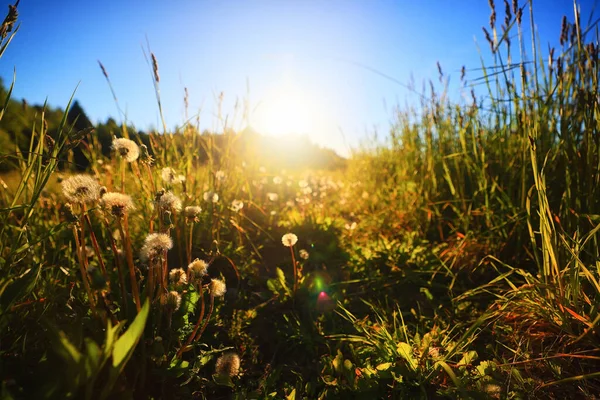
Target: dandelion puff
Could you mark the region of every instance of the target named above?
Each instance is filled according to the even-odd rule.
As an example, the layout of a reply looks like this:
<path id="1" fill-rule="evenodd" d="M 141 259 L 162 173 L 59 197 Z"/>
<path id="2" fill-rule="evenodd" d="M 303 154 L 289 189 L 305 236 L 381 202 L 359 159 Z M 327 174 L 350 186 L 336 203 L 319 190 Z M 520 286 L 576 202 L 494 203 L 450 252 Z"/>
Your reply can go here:
<path id="1" fill-rule="evenodd" d="M 128 162 L 132 162 L 138 159 L 140 152 L 138 145 L 133 141 L 129 139 L 123 138 L 113 139 L 112 145 L 112 149 L 126 161 Z"/>
<path id="2" fill-rule="evenodd" d="M 180 308 L 181 302 L 181 295 L 176 291 L 170 291 L 164 298 L 163 303 L 164 307 L 170 312 L 174 312 L 178 310 Z"/>
<path id="3" fill-rule="evenodd" d="M 172 184 L 177 183 L 177 175 L 174 169 L 169 167 L 166 167 L 161 170 L 161 176 L 164 182 L 168 184 Z"/>
<path id="4" fill-rule="evenodd" d="M 267 198 L 268 196 L 269 201 L 274 202 L 278 200 L 279 198 L 278 194 L 270 192 L 271 193 L 267 193 Z"/>
<path id="5" fill-rule="evenodd" d="M 277 185 L 281 184 L 283 180 L 282 179 L 281 177 L 277 176 L 276 175 L 273 179 L 273 183 Z"/>
<path id="6" fill-rule="evenodd" d="M 225 172 L 221 170 L 217 171 L 216 170 L 215 177 L 217 181 L 221 181 L 225 180 L 226 176 Z"/>
<path id="7" fill-rule="evenodd" d="M 202 208 L 198 206 L 187 206 L 184 211 L 186 219 L 187 219 L 188 223 L 194 222 L 198 222 L 199 220 L 199 216 L 202 210 Z"/>
<path id="8" fill-rule="evenodd" d="M 208 264 L 204 260 L 196 259 L 188 265 L 188 270 L 187 274 L 190 282 L 200 282 L 203 276 L 207 274 Z"/>
<path id="9" fill-rule="evenodd" d="M 186 284 L 187 282 L 187 275 L 185 271 L 181 268 L 174 268 L 176 269 L 172 269 L 169 273 L 169 279 L 172 284 L 176 286 L 181 286 Z"/>
<path id="10" fill-rule="evenodd" d="M 130 196 L 125 194 L 113 192 L 108 192 L 102 196 L 101 201 L 101 205 L 103 209 L 118 218 L 120 218 L 128 214 L 131 210 L 135 209 L 133 202 Z"/>
<path id="11" fill-rule="evenodd" d="M 210 285 L 210 290 L 211 294 L 215 297 L 222 297 L 226 292 L 226 285 L 222 280 L 216 279 L 212 279 Z"/>
<path id="12" fill-rule="evenodd" d="M 140 256 L 143 261 L 151 260 L 155 258 L 163 252 L 167 251 L 173 247 L 173 243 L 171 238 L 167 235 L 162 233 L 152 233 L 147 236 L 145 240 L 144 244 L 140 252 Z"/>
<path id="13" fill-rule="evenodd" d="M 203 194 L 203 199 L 208 202 L 217 203 L 219 200 L 219 196 L 217 193 L 210 191 L 208 191 Z"/>
<path id="14" fill-rule="evenodd" d="M 303 260 L 308 260 L 309 256 L 308 250 L 302 249 L 300 251 L 299 249 L 299 254 L 300 258 L 305 259 Z"/>
<path id="15" fill-rule="evenodd" d="M 180 199 L 175 195 L 169 191 L 156 198 L 156 203 L 158 208 L 163 211 L 179 212 L 182 208 L 182 204 Z"/>
<path id="16" fill-rule="evenodd" d="M 77 174 L 65 179 L 61 184 L 63 193 L 70 202 L 77 203 L 92 203 L 98 200 L 100 191 L 100 186 L 96 180 L 92 176 L 84 174 Z"/>
<path id="17" fill-rule="evenodd" d="M 291 247 L 295 245 L 297 243 L 298 239 L 297 235 L 296 235 L 292 233 L 288 233 L 284 235 L 283 235 L 281 241 L 282 239 L 282 244 L 287 247 Z"/>
<path id="18" fill-rule="evenodd" d="M 222 376 L 228 376 L 232 377 L 238 375 L 240 366 L 240 358 L 236 353 L 228 352 L 223 354 L 217 359 L 215 367 L 215 374 Z"/>
<path id="19" fill-rule="evenodd" d="M 244 207 L 244 203 L 240 200 L 233 200 L 231 204 L 231 210 L 235 211 L 233 212 L 238 212 Z"/>

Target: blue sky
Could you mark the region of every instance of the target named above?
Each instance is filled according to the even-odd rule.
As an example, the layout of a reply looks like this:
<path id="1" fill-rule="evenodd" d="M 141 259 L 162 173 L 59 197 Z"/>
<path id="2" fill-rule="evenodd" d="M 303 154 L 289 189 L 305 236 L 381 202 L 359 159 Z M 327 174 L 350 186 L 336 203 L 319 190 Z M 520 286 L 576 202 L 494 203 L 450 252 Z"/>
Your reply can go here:
<path id="1" fill-rule="evenodd" d="M 103 121 L 110 116 L 119 118 L 111 94 L 97 63 L 100 59 L 110 75 L 121 106 L 138 129 L 160 126 L 150 71 L 142 52 L 147 39 L 159 62 L 161 92 L 167 125 L 172 128 L 184 121 L 183 91 L 186 86 L 190 94 L 190 114 L 200 113 L 201 127 L 217 129 L 221 127 L 216 118 L 218 93 L 224 92 L 223 112 L 233 120 L 235 102 L 249 96 L 251 123 L 266 131 L 277 129 L 286 133 L 306 133 L 315 142 L 344 153 L 373 130 L 384 136 L 393 118 L 392 108 L 412 98 L 406 88 L 373 72 L 369 67 L 407 84 L 413 77 L 419 89 L 425 79 L 437 79 L 436 61 L 458 82 L 460 67 L 480 68 L 476 40 L 486 57 L 490 54 L 480 27 L 488 26 L 489 8 L 486 0 L 398 0 L 288 1 L 244 0 L 234 1 L 178 0 L 170 1 L 60 1 L 22 0 L 19 6 L 21 28 L 0 62 L 0 75 L 7 83 L 16 67 L 17 79 L 13 97 L 26 99 L 31 103 L 42 103 L 46 98 L 53 106 L 64 106 L 78 83 L 77 98 L 93 121 Z M 570 0 L 536 0 L 534 10 L 542 43 L 559 41 L 561 17 L 566 14 L 572 22 L 573 4 Z M 595 1 L 581 1 L 582 17 L 586 22 Z M 504 4 L 496 0 L 499 25 L 504 18 Z M 474 79 L 479 73 L 474 71 L 467 76 Z"/>

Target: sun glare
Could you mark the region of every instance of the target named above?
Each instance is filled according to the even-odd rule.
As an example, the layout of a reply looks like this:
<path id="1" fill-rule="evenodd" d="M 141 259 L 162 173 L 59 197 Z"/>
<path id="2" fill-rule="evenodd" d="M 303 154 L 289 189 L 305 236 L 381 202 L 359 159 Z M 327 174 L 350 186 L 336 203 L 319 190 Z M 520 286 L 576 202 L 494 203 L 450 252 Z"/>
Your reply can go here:
<path id="1" fill-rule="evenodd" d="M 275 136 L 294 134 L 310 134 L 314 128 L 313 123 L 315 119 L 316 115 L 307 96 L 298 88 L 290 84 L 286 84 L 268 93 L 263 100 L 259 102 L 253 114 L 253 124 L 258 131 L 265 134 Z"/>

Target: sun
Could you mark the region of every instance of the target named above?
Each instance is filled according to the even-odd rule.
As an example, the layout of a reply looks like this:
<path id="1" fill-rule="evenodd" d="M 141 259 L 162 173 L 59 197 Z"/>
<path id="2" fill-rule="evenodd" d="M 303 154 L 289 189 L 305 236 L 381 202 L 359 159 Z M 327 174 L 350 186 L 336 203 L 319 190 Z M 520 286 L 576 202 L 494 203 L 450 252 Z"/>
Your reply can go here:
<path id="1" fill-rule="evenodd" d="M 295 134 L 310 134 L 314 127 L 313 122 L 315 118 L 315 113 L 307 95 L 301 89 L 290 83 L 286 83 L 270 91 L 258 104 L 253 113 L 253 125 L 259 132 L 273 136 L 277 136 Z"/>

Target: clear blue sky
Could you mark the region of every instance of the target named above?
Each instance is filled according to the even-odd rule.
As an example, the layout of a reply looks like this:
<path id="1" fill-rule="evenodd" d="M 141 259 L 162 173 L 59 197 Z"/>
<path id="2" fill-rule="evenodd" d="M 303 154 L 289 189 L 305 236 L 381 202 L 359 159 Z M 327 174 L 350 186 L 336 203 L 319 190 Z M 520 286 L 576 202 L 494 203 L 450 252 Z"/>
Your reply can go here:
<path id="1" fill-rule="evenodd" d="M 345 153 L 342 131 L 350 145 L 355 145 L 367 132 L 375 129 L 384 136 L 392 118 L 392 107 L 410 99 L 409 92 L 402 86 L 358 65 L 365 65 L 408 84 L 412 74 L 419 89 L 425 79 L 437 79 L 436 60 L 457 83 L 461 66 L 480 68 L 476 40 L 486 56 L 490 52 L 480 27 L 488 26 L 489 8 L 486 0 L 412 0 L 268 1 L 250 0 L 228 1 L 175 0 L 171 1 L 70 1 L 22 0 L 19 6 L 21 29 L 0 62 L 0 74 L 7 83 L 16 67 L 17 77 L 13 98 L 25 98 L 31 103 L 41 103 L 47 98 L 51 105 L 64 106 L 77 84 L 81 82 L 76 96 L 93 122 L 104 121 L 109 115 L 119 119 L 108 87 L 97 63 L 100 59 L 110 75 L 122 108 L 139 130 L 160 126 L 150 72 L 141 49 L 148 41 L 159 62 L 161 92 L 168 127 L 172 127 L 183 122 L 183 87 L 189 88 L 191 114 L 201 109 L 201 125 L 207 128 L 215 127 L 216 95 L 224 91 L 224 113 L 232 114 L 234 101 L 245 98 L 249 82 L 252 119 L 266 130 L 283 126 L 291 132 L 304 130 L 317 143 Z M 542 42 L 556 43 L 559 38 L 561 18 L 566 14 L 572 22 L 573 5 L 571 0 L 535 0 L 534 9 Z M 595 0 L 581 1 L 582 17 L 586 22 Z M 504 4 L 497 0 L 498 27 L 504 18 Z M 283 114 L 287 122 L 273 121 L 273 112 Z M 299 110 L 295 115 L 290 115 L 289 107 Z M 528 7 L 524 17 L 528 31 Z M 472 71 L 468 76 L 474 78 L 479 74 Z"/>

